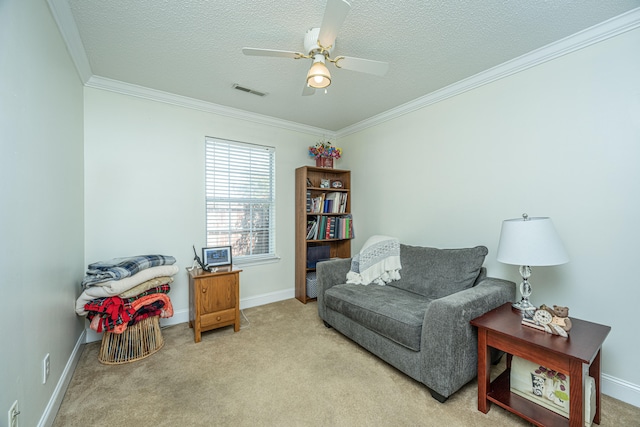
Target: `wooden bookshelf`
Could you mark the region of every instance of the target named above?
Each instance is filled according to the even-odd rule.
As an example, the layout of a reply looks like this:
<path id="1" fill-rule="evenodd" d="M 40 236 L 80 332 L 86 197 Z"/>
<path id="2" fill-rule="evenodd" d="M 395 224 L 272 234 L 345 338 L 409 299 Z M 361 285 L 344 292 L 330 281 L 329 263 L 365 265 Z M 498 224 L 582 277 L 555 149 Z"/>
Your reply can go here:
<path id="1" fill-rule="evenodd" d="M 310 247 L 325 245 L 329 247 L 329 258 L 351 258 L 351 240 L 353 236 L 353 219 L 351 215 L 351 189 L 350 171 L 346 170 L 323 168 L 305 166 L 296 169 L 295 222 L 295 297 L 303 303 L 316 299 L 308 296 L 306 284 L 307 274 L 316 270 L 307 265 L 307 254 Z M 332 203 L 322 204 L 318 211 L 312 209 L 311 201 L 318 198 L 329 199 Z M 312 221 L 318 222 L 317 231 L 310 237 L 308 227 Z M 342 187 L 332 187 L 331 184 L 336 181 L 342 182 Z M 329 183 L 329 187 L 322 187 L 323 180 Z M 327 207 L 332 210 L 326 213 Z M 329 229 L 329 234 L 327 234 L 327 224 Z M 321 228 L 324 222 L 325 228 Z"/>

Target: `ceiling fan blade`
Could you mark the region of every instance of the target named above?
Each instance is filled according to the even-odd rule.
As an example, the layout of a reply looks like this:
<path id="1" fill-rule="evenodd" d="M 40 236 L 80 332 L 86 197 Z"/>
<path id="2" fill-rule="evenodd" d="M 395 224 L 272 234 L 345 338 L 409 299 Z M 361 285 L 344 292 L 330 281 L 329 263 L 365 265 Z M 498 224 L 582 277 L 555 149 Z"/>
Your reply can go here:
<path id="1" fill-rule="evenodd" d="M 302 96 L 307 96 L 316 94 L 315 93 L 316 89 L 310 86 L 305 82 L 305 84 L 302 92 Z"/>
<path id="2" fill-rule="evenodd" d="M 300 59 L 303 55 L 298 52 L 279 50 L 270 49 L 250 48 L 246 47 L 241 50 L 245 55 L 254 56 L 284 57 L 287 58 Z"/>
<path id="3" fill-rule="evenodd" d="M 345 0 L 327 0 L 325 12 L 318 36 L 318 41 L 322 47 L 326 47 L 333 46 L 338 32 L 342 25 L 351 7 L 349 3 Z"/>
<path id="4" fill-rule="evenodd" d="M 381 76 L 384 76 L 387 72 L 390 65 L 386 62 L 349 57 L 338 57 L 336 60 L 335 65 L 339 68 Z"/>

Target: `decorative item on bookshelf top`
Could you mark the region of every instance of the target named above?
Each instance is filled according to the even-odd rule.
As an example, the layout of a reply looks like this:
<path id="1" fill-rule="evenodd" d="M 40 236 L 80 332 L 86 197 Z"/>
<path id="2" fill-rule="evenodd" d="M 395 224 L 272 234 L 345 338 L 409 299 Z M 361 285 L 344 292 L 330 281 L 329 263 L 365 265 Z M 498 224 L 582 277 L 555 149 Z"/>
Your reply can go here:
<path id="1" fill-rule="evenodd" d="M 330 141 L 322 139 L 313 146 L 308 147 L 309 156 L 315 158 L 316 162 L 316 167 L 333 168 L 333 161 L 341 158 L 342 150 L 332 145 Z"/>

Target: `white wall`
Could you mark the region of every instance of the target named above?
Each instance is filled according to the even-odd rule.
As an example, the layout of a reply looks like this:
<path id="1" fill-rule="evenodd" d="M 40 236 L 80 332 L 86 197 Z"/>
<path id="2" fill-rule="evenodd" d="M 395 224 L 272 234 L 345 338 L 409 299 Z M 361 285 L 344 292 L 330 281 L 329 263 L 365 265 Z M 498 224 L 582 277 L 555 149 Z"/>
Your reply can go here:
<path id="1" fill-rule="evenodd" d="M 640 374 L 637 364 L 640 349 L 635 314 L 640 295 L 633 268 L 637 264 L 640 235 L 640 85 L 640 30 L 635 30 L 341 139 L 338 144 L 345 150 L 345 164 L 352 170 L 353 206 L 357 236 L 352 250 L 357 251 L 370 234 L 395 235 L 405 243 L 443 247 L 460 247 L 482 244 L 490 248 L 486 263 L 490 274 L 520 282 L 517 267 L 500 264 L 495 258 L 502 219 L 519 217 L 525 211 L 531 216 L 550 216 L 569 251 L 570 263 L 561 266 L 533 268 L 533 302 L 569 306 L 571 316 L 612 326 L 603 350 L 603 373 L 630 383 L 639 400 Z"/>
<path id="2" fill-rule="evenodd" d="M 85 88 L 85 263 L 116 257 L 150 253 L 160 253 L 175 256 L 181 269 L 175 278 L 171 293 L 177 320 L 186 321 L 188 309 L 187 267 L 191 267 L 193 258 L 192 245 L 199 251 L 205 246 L 204 150 L 205 136 L 210 136 L 276 147 L 276 251 L 281 259 L 274 263 L 242 267 L 240 292 L 241 308 L 269 301 L 269 294 L 276 299 L 293 298 L 294 260 L 294 169 L 311 162 L 306 153 L 307 146 L 315 142 L 318 136 L 221 116 L 210 113 L 93 88 Z"/>
<path id="3" fill-rule="evenodd" d="M 147 252 L 160 252 L 175 255 L 181 268 L 171 294 L 178 316 L 185 316 L 188 301 L 184 267 L 191 265 L 191 245 L 204 246 L 204 135 L 275 146 L 277 150 L 277 251 L 282 259 L 277 263 L 247 267 L 242 275 L 241 298 L 244 306 L 263 302 L 265 296 L 293 296 L 293 170 L 309 162 L 305 148 L 316 141 L 316 136 L 94 89 L 83 89 L 44 1 L 7 0 L 0 2 L 0 239 L 3 301 L 0 330 L 3 343 L 0 360 L 0 420 L 14 400 L 20 400 L 20 425 L 36 425 L 41 416 L 51 422 L 51 398 L 65 388 L 59 382 L 85 325 L 72 311 L 86 263 L 107 258 Z M 394 234 L 407 243 L 451 247 L 485 244 L 491 250 L 486 263 L 492 275 L 518 280 L 517 268 L 494 261 L 501 220 L 526 213 L 552 217 L 570 253 L 571 262 L 563 266 L 533 269 L 534 303 L 568 304 L 572 315 L 613 326 L 604 347 L 603 366 L 606 377 L 639 386 L 640 374 L 634 363 L 639 350 L 632 317 L 639 294 L 632 272 L 640 230 L 635 220 L 639 213 L 640 91 L 638 87 L 640 34 L 637 30 L 340 140 L 346 154 L 339 167 L 353 169 L 353 209 L 357 219 L 354 252 L 369 234 Z M 46 385 L 40 384 L 41 362 L 46 353 L 51 353 L 51 377 Z"/>
<path id="4" fill-rule="evenodd" d="M 73 307 L 83 273 L 83 103 L 81 83 L 45 2 L 40 0 L 4 0 L 0 4 L 0 257 L 2 304 L 0 315 L 0 425 L 5 425 L 7 411 L 15 400 L 19 400 L 19 425 L 36 426 L 43 415 L 83 330 L 83 323 L 75 315 Z M 47 384 L 41 384 L 42 361 L 46 353 L 50 354 L 51 372 Z"/>
<path id="5" fill-rule="evenodd" d="M 629 276 L 639 231 L 633 220 L 640 212 L 637 196 L 640 178 L 637 164 L 640 149 L 639 94 L 635 78 L 640 70 L 638 52 L 640 33 L 635 30 L 344 138 L 339 141 L 346 154 L 339 167 L 353 169 L 353 210 L 357 218 L 355 252 L 370 234 L 396 235 L 405 243 L 449 247 L 483 244 L 491 250 L 486 262 L 490 274 L 520 282 L 516 267 L 496 263 L 495 256 L 501 221 L 527 213 L 532 216 L 551 216 L 569 251 L 571 262 L 563 266 L 533 269 L 533 303 L 569 305 L 572 316 L 610 325 L 614 328 L 604 344 L 603 367 L 608 393 L 617 396 L 611 385 L 620 380 L 624 393 L 639 389 L 640 378 L 634 364 L 639 345 L 629 341 L 634 329 L 631 314 L 638 292 Z M 245 268 L 241 280 L 241 299 L 245 307 L 263 302 L 265 294 L 280 298 L 293 295 L 293 169 L 310 162 L 306 155 L 306 146 L 315 142 L 316 136 L 87 87 L 85 91 L 85 262 L 146 252 L 174 254 L 182 268 L 171 292 L 178 319 L 184 321 L 188 305 L 185 267 L 191 264 L 191 245 L 204 246 L 204 135 L 275 146 L 277 150 L 277 251 L 282 259 L 277 263 Z M 637 403 L 638 395 L 625 400 Z"/>

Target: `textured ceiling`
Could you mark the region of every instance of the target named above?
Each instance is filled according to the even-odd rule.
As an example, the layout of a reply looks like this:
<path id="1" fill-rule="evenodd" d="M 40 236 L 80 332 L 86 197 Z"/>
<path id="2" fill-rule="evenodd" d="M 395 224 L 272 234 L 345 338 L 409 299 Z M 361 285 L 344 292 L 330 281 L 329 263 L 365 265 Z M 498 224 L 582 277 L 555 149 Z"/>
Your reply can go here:
<path id="1" fill-rule="evenodd" d="M 177 1 L 163 0 L 68 0 L 93 75 L 103 77 L 333 131 L 338 130 L 413 100 L 640 6 L 640 0 L 431 0 L 351 0 L 352 8 L 338 34 L 333 56 L 343 55 L 390 62 L 389 73 L 381 77 L 337 69 L 331 65 L 332 83 L 325 95 L 322 90 L 311 96 L 300 96 L 311 60 L 244 56 L 240 49 L 247 47 L 302 51 L 304 34 L 309 28 L 321 26 L 326 0 L 255 0 L 251 1 L 205 0 Z M 260 97 L 232 89 L 234 83 L 268 94 Z"/>

